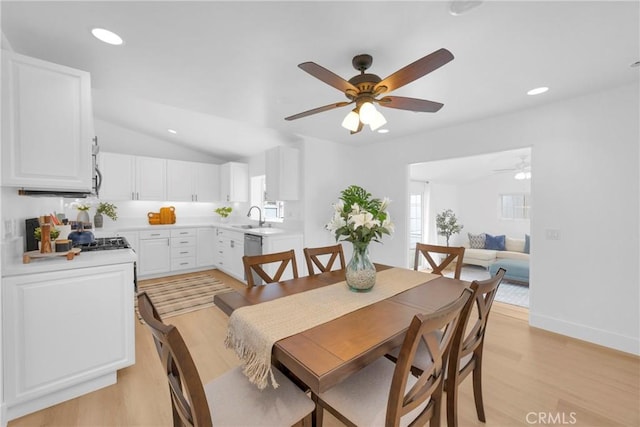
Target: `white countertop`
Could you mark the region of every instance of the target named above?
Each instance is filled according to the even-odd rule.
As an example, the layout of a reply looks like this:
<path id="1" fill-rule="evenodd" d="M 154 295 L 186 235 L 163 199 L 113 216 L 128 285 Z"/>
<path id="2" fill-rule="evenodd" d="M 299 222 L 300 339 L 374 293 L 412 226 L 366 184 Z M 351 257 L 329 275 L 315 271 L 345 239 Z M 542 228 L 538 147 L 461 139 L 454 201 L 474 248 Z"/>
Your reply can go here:
<path id="1" fill-rule="evenodd" d="M 137 225 L 128 225 L 118 226 L 117 223 L 114 227 L 106 228 L 100 228 L 92 230 L 96 237 L 108 237 L 112 235 L 116 232 L 136 231 L 166 229 L 191 228 L 218 228 L 245 233 L 253 234 L 261 236 L 284 235 L 289 236 L 303 234 L 298 230 L 293 230 L 275 227 L 261 227 L 251 224 L 251 228 L 245 228 L 241 226 L 248 224 L 222 223 L 186 223 L 187 224 Z"/>
<path id="2" fill-rule="evenodd" d="M 119 249 L 117 250 L 106 250 L 82 252 L 78 254 L 71 260 L 67 260 L 65 256 L 61 256 L 46 258 L 33 258 L 29 264 L 20 263 L 16 260 L 3 266 L 2 273 L 3 277 L 67 270 L 117 264 L 132 263 L 137 260 L 137 255 L 132 249 Z"/>

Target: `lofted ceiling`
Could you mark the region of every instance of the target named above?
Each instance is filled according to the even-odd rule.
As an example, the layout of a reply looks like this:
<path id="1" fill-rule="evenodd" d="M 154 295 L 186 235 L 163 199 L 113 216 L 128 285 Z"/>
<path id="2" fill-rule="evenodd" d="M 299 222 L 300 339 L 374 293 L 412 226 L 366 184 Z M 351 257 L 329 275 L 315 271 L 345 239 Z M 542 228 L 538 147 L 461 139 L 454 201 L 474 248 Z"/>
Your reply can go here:
<path id="1" fill-rule="evenodd" d="M 91 72 L 95 118 L 227 159 L 250 156 L 272 146 L 309 137 L 362 146 L 526 108 L 638 81 L 639 68 L 629 66 L 640 59 L 639 2 L 571 1 L 562 2 L 488 1 L 457 16 L 450 13 L 452 2 L 426 1 L 332 1 L 232 1 L 149 1 L 67 2 L 1 1 L 3 45 L 21 53 Z M 350 108 L 341 108 L 289 122 L 284 117 L 327 104 L 346 100 L 343 94 L 299 69 L 297 64 L 311 60 L 348 80 L 358 72 L 351 65 L 352 56 L 366 52 L 374 57 L 369 71 L 383 78 L 410 63 L 442 47 L 452 52 L 456 59 L 436 71 L 393 92 L 394 95 L 426 99 L 445 103 L 438 113 L 417 113 L 380 107 L 388 122 L 386 135 L 365 130 L 353 136 L 339 125 Z M 126 43 L 118 47 L 103 44 L 90 35 L 92 27 L 104 27 L 118 33 Z M 527 90 L 540 86 L 551 87 L 545 95 L 527 96 Z M 464 8 L 465 2 L 453 2 L 454 7 Z M 177 135 L 168 134 L 168 127 L 177 130 Z"/>

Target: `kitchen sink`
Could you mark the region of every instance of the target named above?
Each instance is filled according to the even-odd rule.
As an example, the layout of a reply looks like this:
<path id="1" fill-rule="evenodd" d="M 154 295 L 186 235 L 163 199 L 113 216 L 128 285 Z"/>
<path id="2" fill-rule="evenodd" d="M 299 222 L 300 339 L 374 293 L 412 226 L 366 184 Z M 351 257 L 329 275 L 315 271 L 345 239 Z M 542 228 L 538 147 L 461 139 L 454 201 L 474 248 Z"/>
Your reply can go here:
<path id="1" fill-rule="evenodd" d="M 256 228 L 252 225 L 234 225 L 231 227 L 245 229 L 249 229 Z"/>

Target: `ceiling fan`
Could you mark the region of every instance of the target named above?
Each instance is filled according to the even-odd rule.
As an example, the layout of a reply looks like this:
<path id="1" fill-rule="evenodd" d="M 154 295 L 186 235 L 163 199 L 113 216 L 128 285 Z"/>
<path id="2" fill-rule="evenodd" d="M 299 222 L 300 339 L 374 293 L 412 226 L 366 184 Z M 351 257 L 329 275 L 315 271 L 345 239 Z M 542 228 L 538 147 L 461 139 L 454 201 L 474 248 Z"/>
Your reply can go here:
<path id="1" fill-rule="evenodd" d="M 527 160 L 527 156 L 523 154 L 520 158 L 520 162 L 516 163 L 514 167 L 510 168 L 496 169 L 493 170 L 494 173 L 515 172 L 514 178 L 518 180 L 531 179 L 530 164 Z"/>
<path id="2" fill-rule="evenodd" d="M 372 55 L 362 54 L 353 57 L 352 64 L 360 73 L 347 81 L 323 67 L 313 62 L 304 62 L 297 66 L 303 70 L 322 81 L 344 93 L 349 100 L 330 104 L 284 118 L 289 121 L 348 105 L 355 104 L 355 108 L 345 117 L 342 126 L 350 130 L 352 134 L 360 132 L 366 123 L 374 130 L 384 125 L 386 121 L 380 112 L 376 110 L 374 103 L 384 107 L 420 112 L 437 112 L 444 104 L 428 100 L 396 96 L 380 96 L 403 86 L 439 68 L 455 58 L 447 49 L 442 48 L 402 68 L 384 79 L 374 74 L 364 73 L 372 64 Z"/>

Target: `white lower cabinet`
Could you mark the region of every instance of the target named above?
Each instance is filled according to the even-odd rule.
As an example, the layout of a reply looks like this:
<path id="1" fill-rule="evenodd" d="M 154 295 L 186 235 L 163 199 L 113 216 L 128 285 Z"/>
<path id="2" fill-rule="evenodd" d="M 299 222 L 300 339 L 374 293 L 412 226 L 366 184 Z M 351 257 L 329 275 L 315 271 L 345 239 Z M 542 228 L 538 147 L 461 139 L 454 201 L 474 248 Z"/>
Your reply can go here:
<path id="1" fill-rule="evenodd" d="M 216 229 L 209 227 L 207 228 L 198 228 L 196 238 L 196 267 L 212 267 L 215 265 L 216 249 Z"/>
<path id="2" fill-rule="evenodd" d="M 307 276 L 307 270 L 303 250 L 303 238 L 302 234 L 284 234 L 280 235 L 271 235 L 263 237 L 263 242 L 262 253 L 265 254 L 275 253 L 287 251 L 293 249 L 295 253 L 298 276 Z M 279 265 L 275 263 L 274 264 L 270 264 L 265 267 L 265 272 L 271 276 L 275 274 Z M 287 268 L 280 280 L 288 280 L 293 278 L 292 267 L 287 266 Z"/>
<path id="3" fill-rule="evenodd" d="M 139 231 L 138 269 L 138 274 L 142 276 L 157 275 L 161 273 L 165 273 L 171 271 L 171 249 L 170 245 L 171 237 L 171 232 L 168 228 L 163 230 Z"/>
<path id="4" fill-rule="evenodd" d="M 4 402 L 8 421 L 24 415 L 115 383 L 117 370 L 132 365 L 135 361 L 133 264 L 127 263 L 7 277 L 2 278 L 2 335 L 4 386 Z"/>
<path id="5" fill-rule="evenodd" d="M 244 281 L 244 266 L 242 260 L 244 253 L 244 233 L 218 228 L 216 234 L 216 266 L 221 270 L 239 280 Z"/>
<path id="6" fill-rule="evenodd" d="M 171 229 L 171 271 L 186 270 L 194 268 L 196 265 L 196 228 L 185 228 L 183 229 Z"/>

